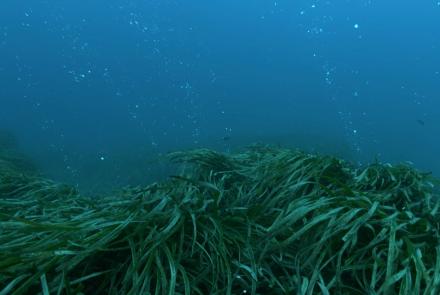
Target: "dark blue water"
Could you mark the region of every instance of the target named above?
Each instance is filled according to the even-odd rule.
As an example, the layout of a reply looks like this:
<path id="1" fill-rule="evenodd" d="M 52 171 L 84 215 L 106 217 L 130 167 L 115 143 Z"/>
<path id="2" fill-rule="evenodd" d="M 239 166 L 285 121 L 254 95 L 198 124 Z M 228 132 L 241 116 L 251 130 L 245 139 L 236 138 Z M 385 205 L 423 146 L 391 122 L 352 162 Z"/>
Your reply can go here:
<path id="1" fill-rule="evenodd" d="M 411 161 L 420 169 L 440 173 L 440 1 L 336 1 L 188 0 L 170 1 L 164 0 L 125 1 L 105 0 L 83 1 L 3 0 L 0 5 L 0 129 L 13 134 L 24 151 L 35 160 L 47 176 L 89 189 L 107 189 L 127 184 L 146 183 L 167 174 L 168 169 L 157 156 L 168 151 L 198 147 L 208 147 L 230 152 L 252 142 L 278 144 L 338 155 L 356 163 L 366 163 L 375 159 L 392 163 Z"/>

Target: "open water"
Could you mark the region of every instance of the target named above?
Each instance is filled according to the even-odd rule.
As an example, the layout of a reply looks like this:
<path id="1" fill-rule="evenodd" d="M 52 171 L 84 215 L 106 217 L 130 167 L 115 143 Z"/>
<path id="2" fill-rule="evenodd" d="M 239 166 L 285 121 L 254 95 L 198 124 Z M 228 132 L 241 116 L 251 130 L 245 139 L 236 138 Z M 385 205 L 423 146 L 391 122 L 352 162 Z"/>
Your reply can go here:
<path id="1" fill-rule="evenodd" d="M 22 151 L 29 155 L 48 177 L 76 185 L 84 190 L 104 191 L 128 184 L 143 184 L 165 177 L 169 171 L 162 155 L 171 151 L 205 146 L 229 153 L 255 142 L 301 148 L 306 150 L 336 155 L 360 165 L 377 160 L 394 163 L 409 161 L 422 170 L 440 174 L 440 2 L 428 0 L 413 1 L 405 0 L 338 0 L 316 1 L 292 0 L 172 0 L 94 0 L 90 1 L 2 0 L 0 4 L 0 128 L 4 138 L 15 137 Z"/>

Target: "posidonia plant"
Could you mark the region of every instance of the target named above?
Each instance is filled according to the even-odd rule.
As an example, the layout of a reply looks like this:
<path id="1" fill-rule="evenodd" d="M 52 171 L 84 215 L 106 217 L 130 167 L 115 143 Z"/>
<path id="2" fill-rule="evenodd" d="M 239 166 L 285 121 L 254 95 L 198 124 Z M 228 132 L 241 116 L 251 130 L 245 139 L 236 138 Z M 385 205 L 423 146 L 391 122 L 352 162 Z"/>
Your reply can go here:
<path id="1" fill-rule="evenodd" d="M 144 187 L 125 188 L 114 194 L 99 198 L 83 197 L 73 188 L 31 175 L 0 169 L 0 294 L 292 294 L 440 294 L 439 200 L 435 192 L 436 179 L 409 166 L 374 163 L 365 167 L 355 167 L 337 158 L 281 148 L 254 146 L 240 153 L 226 154 L 204 149 L 169 154 L 170 160 L 180 164 L 181 171 L 167 181 Z"/>

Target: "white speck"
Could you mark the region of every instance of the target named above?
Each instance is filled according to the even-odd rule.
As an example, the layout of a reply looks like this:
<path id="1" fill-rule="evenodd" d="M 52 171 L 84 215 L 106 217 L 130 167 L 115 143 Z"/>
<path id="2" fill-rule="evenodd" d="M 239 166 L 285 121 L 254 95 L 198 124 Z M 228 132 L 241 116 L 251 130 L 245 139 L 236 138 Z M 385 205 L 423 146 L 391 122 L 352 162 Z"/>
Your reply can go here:
<path id="1" fill-rule="evenodd" d="M 357 134 L 357 130 L 355 128 L 353 131 L 354 134 Z"/>
<path id="2" fill-rule="evenodd" d="M 305 13 L 305 11 L 300 11 L 300 15 L 304 15 Z"/>
<path id="3" fill-rule="evenodd" d="M 104 161 L 105 159 L 104 155 L 103 157 L 102 155 L 100 158 L 101 161 Z"/>
<path id="4" fill-rule="evenodd" d="M 359 27 L 359 26 L 356 22 L 356 25 L 355 23 L 353 27 L 356 29 L 360 28 Z"/>
<path id="5" fill-rule="evenodd" d="M 312 3 L 311 8 L 316 8 L 316 6 L 317 5 L 313 4 Z"/>

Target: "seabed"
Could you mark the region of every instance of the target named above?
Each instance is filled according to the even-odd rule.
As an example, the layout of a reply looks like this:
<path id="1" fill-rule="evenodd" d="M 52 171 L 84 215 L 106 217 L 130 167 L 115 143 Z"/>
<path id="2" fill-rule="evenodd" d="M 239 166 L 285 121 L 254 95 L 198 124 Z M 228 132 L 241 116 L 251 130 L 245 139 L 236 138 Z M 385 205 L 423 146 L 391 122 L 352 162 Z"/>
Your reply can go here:
<path id="1" fill-rule="evenodd" d="M 440 257 L 438 180 L 409 166 L 377 163 L 362 167 L 356 167 L 338 158 L 295 150 L 263 146 L 253 146 L 239 153 L 228 154 L 202 149 L 169 154 L 169 159 L 181 167 L 181 172 L 165 181 L 142 187 L 127 187 L 102 197 L 83 196 L 73 187 L 43 178 L 30 166 L 4 151 L 0 151 L 0 295 L 17 294 L 240 294 L 440 294 Z"/>

